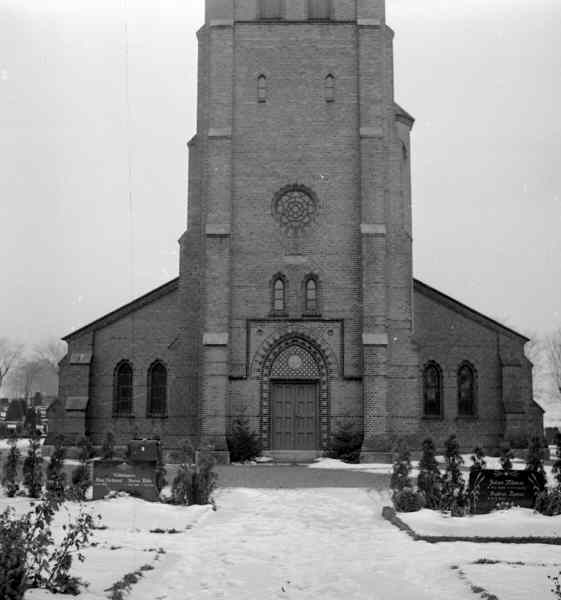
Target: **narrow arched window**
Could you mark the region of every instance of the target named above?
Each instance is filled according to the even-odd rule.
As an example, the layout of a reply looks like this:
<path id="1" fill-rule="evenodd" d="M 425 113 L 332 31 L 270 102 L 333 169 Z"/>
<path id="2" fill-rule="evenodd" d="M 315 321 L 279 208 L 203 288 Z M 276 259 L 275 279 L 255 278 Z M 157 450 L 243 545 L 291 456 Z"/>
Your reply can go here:
<path id="1" fill-rule="evenodd" d="M 474 368 L 469 362 L 463 362 L 458 369 L 457 376 L 458 398 L 458 414 L 461 416 L 475 416 L 476 412 L 476 381 Z"/>
<path id="2" fill-rule="evenodd" d="M 148 416 L 157 417 L 165 416 L 167 412 L 167 370 L 162 362 L 157 361 L 150 366 L 148 373 L 148 395 L 147 410 Z"/>
<path id="3" fill-rule="evenodd" d="M 335 98 L 335 78 L 332 74 L 328 74 L 325 79 L 324 83 L 324 87 L 325 101 L 328 102 L 334 102 Z"/>
<path id="4" fill-rule="evenodd" d="M 441 417 L 443 412 L 442 407 L 442 373 L 438 363 L 430 362 L 425 367 L 423 373 L 423 410 L 424 416 L 431 417 Z"/>
<path id="5" fill-rule="evenodd" d="M 114 373 L 114 394 L 113 411 L 116 416 L 124 415 L 128 415 L 132 414 L 133 400 L 133 372 L 132 365 L 127 361 L 122 361 L 117 366 Z"/>
<path id="6" fill-rule="evenodd" d="M 282 16 L 282 0 L 260 0 L 260 19 L 280 19 Z"/>
<path id="7" fill-rule="evenodd" d="M 316 20 L 326 20 L 330 19 L 331 15 L 331 0 L 308 0 L 308 15 L 309 19 Z"/>
<path id="8" fill-rule="evenodd" d="M 319 313 L 319 296 L 318 281 L 317 277 L 313 275 L 310 275 L 305 278 L 304 283 L 305 311 L 308 314 L 315 314 Z"/>
<path id="9" fill-rule="evenodd" d="M 274 312 L 285 312 L 286 306 L 286 288 L 284 280 L 280 277 L 277 277 L 274 282 L 273 291 L 273 308 Z"/>
<path id="10" fill-rule="evenodd" d="M 267 98 L 267 80 L 265 75 L 260 75 L 257 80 L 257 98 L 258 102 L 262 103 L 266 102 Z"/>

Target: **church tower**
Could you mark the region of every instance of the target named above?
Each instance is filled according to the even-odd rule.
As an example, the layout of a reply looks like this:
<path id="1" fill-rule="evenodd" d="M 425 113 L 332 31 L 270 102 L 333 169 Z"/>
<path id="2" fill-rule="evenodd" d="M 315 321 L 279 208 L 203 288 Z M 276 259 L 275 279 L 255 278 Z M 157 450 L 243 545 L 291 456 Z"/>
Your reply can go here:
<path id="1" fill-rule="evenodd" d="M 319 456 L 342 426 L 363 437 L 362 456 L 366 460 L 389 450 L 396 437 L 406 437 L 415 448 L 428 436 L 439 445 L 454 432 L 465 450 L 477 446 L 494 450 L 505 441 L 522 448 L 530 435 L 543 436 L 543 410 L 532 400 L 532 366 L 523 353 L 528 338 L 412 277 L 412 246 L 409 136 L 414 119 L 395 103 L 393 92 L 393 31 L 386 25 L 384 0 L 207 0 L 205 23 L 199 31 L 198 100 L 197 132 L 189 144 L 188 224 L 180 240 L 180 276 L 67 335 L 68 353 L 60 365 L 59 401 L 49 417 L 53 430 L 75 441 L 86 433 L 99 446 L 110 429 L 121 446 L 133 438 L 161 438 L 169 460 L 175 460 L 186 438 L 196 447 L 212 448 L 218 459 L 228 460 L 227 437 L 232 425 L 241 418 L 260 436 L 265 452 L 282 460 L 304 460 Z"/>
<path id="2" fill-rule="evenodd" d="M 198 131 L 190 143 L 188 226 L 180 241 L 179 329 L 174 368 L 174 395 L 196 417 L 201 443 L 225 452 L 227 431 L 235 418 L 244 417 L 259 433 L 268 452 L 320 452 L 338 427 L 351 421 L 364 431 L 363 453 L 387 450 L 394 434 L 414 433 L 405 425 L 420 418 L 419 364 L 412 338 L 412 272 L 409 132 L 414 120 L 395 103 L 393 93 L 393 31 L 386 25 L 384 0 L 206 0 L 206 22 L 199 32 Z M 414 420 L 400 420 L 406 414 Z"/>

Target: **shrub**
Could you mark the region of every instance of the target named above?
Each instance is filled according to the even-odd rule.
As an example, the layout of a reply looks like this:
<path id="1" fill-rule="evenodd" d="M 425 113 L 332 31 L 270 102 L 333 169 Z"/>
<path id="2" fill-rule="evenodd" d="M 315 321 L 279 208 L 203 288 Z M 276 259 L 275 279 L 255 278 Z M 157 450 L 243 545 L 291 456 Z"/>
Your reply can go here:
<path id="1" fill-rule="evenodd" d="M 115 436 L 111 431 L 107 431 L 102 447 L 101 452 L 101 457 L 106 460 L 114 458 L 115 454 Z"/>
<path id="2" fill-rule="evenodd" d="M 485 455 L 483 451 L 480 447 L 476 447 L 473 451 L 473 455 L 471 457 L 472 464 L 470 467 L 470 472 L 477 472 L 482 470 L 486 468 Z"/>
<path id="3" fill-rule="evenodd" d="M 40 438 L 34 434 L 29 440 L 29 445 L 27 453 L 23 463 L 23 484 L 27 491 L 28 496 L 32 498 L 39 498 L 42 492 L 43 478 L 43 471 L 42 467 L 43 459 L 41 455 Z"/>
<path id="4" fill-rule="evenodd" d="M 505 446 L 501 448 L 500 462 L 502 470 L 509 471 L 513 469 L 512 460 L 514 457 L 512 450 L 509 446 Z"/>
<path id="5" fill-rule="evenodd" d="M 227 438 L 228 449 L 230 453 L 230 458 L 232 462 L 242 462 L 252 460 L 261 455 L 262 449 L 262 444 L 258 434 L 250 429 L 248 420 L 244 418 L 236 418 L 232 424 L 231 430 Z"/>
<path id="6" fill-rule="evenodd" d="M 390 485 L 391 488 L 395 493 L 404 489 L 405 488 L 412 488 L 412 484 L 410 478 L 411 465 L 410 460 L 410 452 L 406 440 L 399 440 L 394 451 L 394 455 L 393 470 Z"/>
<path id="7" fill-rule="evenodd" d="M 352 420 L 344 424 L 341 424 L 331 438 L 327 452 L 327 457 L 341 460 L 347 463 L 356 464 L 360 462 L 360 456 L 363 440 L 363 434 L 360 428 Z"/>
<path id="8" fill-rule="evenodd" d="M 159 494 L 163 490 L 167 483 L 166 477 L 167 473 L 165 466 L 161 445 L 158 445 L 158 457 L 156 466 L 155 481 L 155 486 Z"/>
<path id="9" fill-rule="evenodd" d="M 79 440 L 78 445 L 80 448 L 80 453 L 79 457 L 80 463 L 72 472 L 71 480 L 72 484 L 71 495 L 75 500 L 84 500 L 88 489 L 92 484 L 90 476 L 90 470 L 88 464 L 88 460 L 94 455 L 93 447 L 88 437 L 84 437 Z"/>
<path id="10" fill-rule="evenodd" d="M 216 486 L 217 473 L 214 470 L 215 461 L 209 456 L 195 456 L 195 464 L 190 464 L 189 457 L 193 455 L 193 449 L 188 441 L 183 446 L 184 462 L 179 465 L 178 471 L 172 483 L 172 503 L 184 505 L 202 505 L 213 503 L 212 494 Z"/>
<path id="11" fill-rule="evenodd" d="M 69 575 L 75 553 L 80 561 L 84 560 L 81 550 L 88 542 L 94 523 L 93 517 L 81 510 L 76 520 L 66 527 L 64 536 L 58 545 L 55 544 L 51 530 L 52 521 L 61 504 L 55 495 L 48 494 L 29 512 L 17 518 L 13 509 L 9 508 L 0 514 L 0 599 L 5 600 L 22 600 L 28 588 L 44 588 L 54 593 L 79 593 L 79 580 Z"/>
<path id="12" fill-rule="evenodd" d="M 552 468 L 552 472 L 557 482 L 557 486 L 561 486 L 561 434 L 559 431 L 555 434 L 554 443 L 556 448 L 555 452 L 556 456 Z"/>
<path id="13" fill-rule="evenodd" d="M 17 445 L 17 438 L 14 434 L 10 439 L 9 443 L 10 447 L 4 466 L 2 484 L 8 497 L 14 497 L 19 489 L 19 484 L 17 480 L 17 473 L 19 464 L 21 457 L 21 453 Z"/>
<path id="14" fill-rule="evenodd" d="M 399 512 L 414 512 L 418 511 L 425 506 L 424 498 L 423 494 L 416 492 L 411 488 L 406 487 L 406 488 L 396 492 L 392 495 L 392 500 L 396 510 Z"/>
<path id="15" fill-rule="evenodd" d="M 561 514 L 561 487 L 557 487 L 553 489 L 545 489 L 537 494 L 535 504 L 535 510 L 540 513 L 547 516 L 556 516 Z"/>
<path id="16" fill-rule="evenodd" d="M 413 512 L 419 510 L 424 504 L 424 499 L 422 495 L 414 491 L 410 477 L 411 466 L 410 459 L 410 451 L 405 440 L 400 440 L 395 450 L 395 455 L 391 480 L 390 485 L 393 491 L 392 496 L 392 501 L 397 511 L 404 512 Z"/>
<path id="17" fill-rule="evenodd" d="M 63 469 L 64 467 L 64 461 L 66 452 L 64 446 L 64 437 L 61 434 L 54 439 L 54 450 L 47 467 L 47 481 L 46 485 L 47 491 L 63 499 L 65 493 L 66 475 Z"/>
<path id="18" fill-rule="evenodd" d="M 445 442 L 445 459 L 446 469 L 443 477 L 441 503 L 440 507 L 442 511 L 450 512 L 454 516 L 464 516 L 467 508 L 467 496 L 465 490 L 465 482 L 460 468 L 464 461 L 461 456 L 458 442 L 455 435 L 451 435 Z"/>
<path id="19" fill-rule="evenodd" d="M 538 487 L 540 491 L 543 490 L 547 480 L 543 464 L 543 450 L 542 441 L 537 437 L 533 437 L 530 442 L 526 459 L 526 470 L 535 476 L 538 482 Z"/>
<path id="20" fill-rule="evenodd" d="M 441 475 L 436 458 L 436 451 L 434 443 L 432 439 L 428 438 L 423 441 L 422 448 L 422 455 L 419 464 L 419 474 L 417 480 L 417 486 L 419 491 L 423 494 L 426 507 L 430 509 L 435 509 L 440 506 L 441 488 Z"/>

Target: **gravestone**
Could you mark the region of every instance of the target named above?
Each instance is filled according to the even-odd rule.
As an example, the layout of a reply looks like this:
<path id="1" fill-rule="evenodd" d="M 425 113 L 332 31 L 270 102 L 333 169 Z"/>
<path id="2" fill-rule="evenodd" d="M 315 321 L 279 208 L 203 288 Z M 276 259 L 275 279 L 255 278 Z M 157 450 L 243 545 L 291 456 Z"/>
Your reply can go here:
<path id="1" fill-rule="evenodd" d="M 122 491 L 145 500 L 155 502 L 159 501 L 159 495 L 156 485 L 156 465 L 152 462 L 144 462 L 134 463 L 118 459 L 93 461 L 93 500 L 104 498 L 110 491 Z"/>
<path id="2" fill-rule="evenodd" d="M 513 470 L 509 471 L 484 469 L 480 471 L 470 473 L 469 482 L 469 490 L 474 502 L 474 513 L 479 514 L 487 513 L 497 508 L 497 504 L 509 504 L 526 508 L 533 508 L 537 494 L 545 489 L 545 480 L 534 473 L 524 470 Z"/>

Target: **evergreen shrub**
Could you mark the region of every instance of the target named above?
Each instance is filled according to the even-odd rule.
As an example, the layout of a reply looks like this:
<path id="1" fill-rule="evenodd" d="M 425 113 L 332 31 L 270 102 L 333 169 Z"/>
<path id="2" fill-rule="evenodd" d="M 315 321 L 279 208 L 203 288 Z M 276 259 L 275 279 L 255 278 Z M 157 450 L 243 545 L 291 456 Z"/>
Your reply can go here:
<path id="1" fill-rule="evenodd" d="M 216 486 L 217 475 L 214 470 L 215 462 L 211 456 L 201 455 L 195 455 L 194 463 L 190 462 L 189 458 L 195 454 L 190 443 L 186 442 L 183 448 L 184 460 L 179 466 L 178 471 L 172 483 L 172 491 L 171 502 L 175 504 L 186 505 L 199 505 L 214 504 L 212 494 Z"/>
<path id="2" fill-rule="evenodd" d="M 82 438 L 77 442 L 80 449 L 80 453 L 79 457 L 80 463 L 73 471 L 71 477 L 72 486 L 70 496 L 76 500 L 85 500 L 87 491 L 92 484 L 88 462 L 94 454 L 93 446 L 89 438 L 87 436 Z"/>
<path id="3" fill-rule="evenodd" d="M 500 460 L 501 468 L 506 471 L 509 471 L 513 469 L 512 459 L 515 457 L 512 450 L 509 445 L 501 447 L 501 451 Z"/>
<path id="4" fill-rule="evenodd" d="M 442 478 L 436 457 L 436 449 L 432 439 L 428 438 L 423 441 L 422 448 L 422 455 L 419 464 L 419 474 L 417 480 L 417 486 L 419 491 L 423 494 L 426 507 L 430 509 L 438 509 L 440 505 L 441 493 L 441 484 Z"/>
<path id="5" fill-rule="evenodd" d="M 23 484 L 29 497 L 34 498 L 38 498 L 41 496 L 43 483 L 43 459 L 41 454 L 40 437 L 34 434 L 29 440 L 29 446 L 23 464 Z"/>
<path id="6" fill-rule="evenodd" d="M 354 421 L 350 421 L 339 425 L 334 434 L 332 434 L 326 455 L 330 458 L 338 459 L 346 463 L 357 464 L 360 462 L 360 457 L 363 441 L 363 431 L 358 427 Z"/>
<path id="7" fill-rule="evenodd" d="M 66 480 L 66 474 L 64 471 L 64 462 L 66 451 L 64 445 L 64 438 L 62 435 L 58 435 L 54 441 L 54 450 L 47 467 L 47 480 L 46 485 L 47 491 L 61 498 L 63 498 L 65 494 Z"/>
<path id="8" fill-rule="evenodd" d="M 19 489 L 19 483 L 17 479 L 18 469 L 21 457 L 21 453 L 17 445 L 17 438 L 14 434 L 9 441 L 10 448 L 5 462 L 3 468 L 3 473 L 2 484 L 8 497 L 14 497 Z"/>
<path id="9" fill-rule="evenodd" d="M 399 440 L 394 453 L 394 457 L 393 470 L 390 485 L 392 492 L 392 501 L 397 512 L 414 512 L 420 510 L 424 505 L 424 500 L 422 495 L 414 490 L 410 476 L 411 467 L 410 456 L 410 450 L 405 440 Z"/>
<path id="10" fill-rule="evenodd" d="M 464 462 L 460 452 L 460 448 L 456 437 L 453 433 L 445 442 L 445 471 L 442 481 L 442 491 L 440 509 L 444 512 L 450 512 L 452 516 L 465 516 L 468 505 L 468 500 L 465 488 L 465 482 L 461 470 L 461 466 Z"/>
<path id="11" fill-rule="evenodd" d="M 227 437 L 227 443 L 230 454 L 230 458 L 232 462 L 243 462 L 253 460 L 261 455 L 262 451 L 262 443 L 257 433 L 250 429 L 249 423 L 246 418 L 238 417 L 233 421 L 229 435 Z"/>

